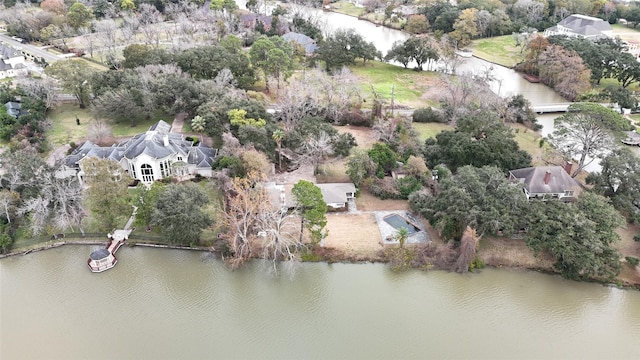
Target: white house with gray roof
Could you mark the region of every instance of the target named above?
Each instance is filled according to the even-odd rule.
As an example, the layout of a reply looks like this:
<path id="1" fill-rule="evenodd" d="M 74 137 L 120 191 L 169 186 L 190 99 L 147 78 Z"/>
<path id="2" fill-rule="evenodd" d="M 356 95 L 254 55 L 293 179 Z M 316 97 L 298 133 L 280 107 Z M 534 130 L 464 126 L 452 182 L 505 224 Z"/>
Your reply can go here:
<path id="1" fill-rule="evenodd" d="M 601 19 L 589 16 L 577 14 L 574 14 L 567 17 L 554 26 L 545 30 L 544 35 L 546 37 L 554 35 L 565 35 L 571 37 L 579 37 L 596 40 L 600 38 L 609 37 L 613 37 L 613 30 L 611 26 L 608 22 Z"/>
<path id="2" fill-rule="evenodd" d="M 109 147 L 103 147 L 87 141 L 73 151 L 70 155 L 65 158 L 63 166 L 59 173 L 61 177 L 76 174 L 82 180 L 84 174 L 83 163 L 88 159 L 94 158 L 109 159 L 118 163 L 131 177 L 149 185 L 157 180 L 170 176 L 180 176 L 199 175 L 207 177 L 212 176 L 212 166 L 218 150 L 199 144 L 195 145 L 192 141 L 186 140 L 183 135 L 171 132 L 171 126 L 162 120 L 150 127 L 148 131 L 123 142 Z"/>
<path id="3" fill-rule="evenodd" d="M 581 189 L 579 185 L 569 174 L 571 170 L 571 165 L 569 162 L 565 167 L 559 166 L 545 166 L 531 167 L 513 170 L 509 171 L 509 179 L 523 184 L 524 192 L 527 199 L 537 199 L 544 200 L 553 199 L 570 200 L 576 197 L 580 193 Z"/>
<path id="4" fill-rule="evenodd" d="M 23 54 L 19 51 L 11 47 L 6 45 L 0 44 L 0 79 L 11 77 L 19 76 L 27 74 L 27 68 L 25 64 L 25 58 Z"/>

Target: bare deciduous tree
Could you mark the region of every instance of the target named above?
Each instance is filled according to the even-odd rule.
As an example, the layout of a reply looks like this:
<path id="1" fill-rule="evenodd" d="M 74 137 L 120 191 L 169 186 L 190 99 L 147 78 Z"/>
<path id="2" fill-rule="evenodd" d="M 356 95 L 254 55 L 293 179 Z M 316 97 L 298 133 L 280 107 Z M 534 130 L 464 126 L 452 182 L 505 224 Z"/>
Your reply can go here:
<path id="1" fill-rule="evenodd" d="M 273 273 L 278 274 L 278 262 L 282 262 L 288 273 L 293 276 L 295 268 L 300 262 L 300 250 L 303 245 L 299 242 L 300 234 L 300 219 L 296 216 L 284 210 L 277 210 L 273 211 L 264 211 L 259 214 L 258 219 L 258 227 L 261 240 L 261 257 L 272 262 Z"/>
<path id="2" fill-rule="evenodd" d="M 460 253 L 458 258 L 455 264 L 455 271 L 460 273 L 464 273 L 468 272 L 471 263 L 475 256 L 479 239 L 476 234 L 476 230 L 471 228 L 468 225 L 460 241 Z"/>
<path id="3" fill-rule="evenodd" d="M 90 139 L 95 142 L 99 143 L 108 138 L 112 137 L 113 133 L 111 127 L 102 120 L 94 120 L 89 124 L 88 133 Z"/>
<path id="4" fill-rule="evenodd" d="M 29 214 L 29 227 L 32 233 L 36 235 L 43 233 L 49 226 L 53 226 L 58 230 L 69 230 L 73 231 L 76 226 L 83 234 L 84 232 L 81 223 L 86 214 L 82 201 L 83 193 L 81 185 L 76 177 L 61 178 L 56 176 L 54 168 L 47 168 L 45 173 L 39 177 L 41 184 L 40 190 L 37 196 L 25 200 L 18 210 L 18 214 L 22 215 Z"/>
<path id="5" fill-rule="evenodd" d="M 28 95 L 43 101 L 47 109 L 53 107 L 57 102 L 57 90 L 55 81 L 48 77 L 37 80 L 32 78 L 18 78 L 18 87 L 23 90 Z"/>
<path id="6" fill-rule="evenodd" d="M 332 138 L 326 132 L 322 131 L 316 136 L 307 139 L 301 148 L 296 151 L 301 155 L 295 162 L 301 165 L 310 164 L 315 168 L 316 168 L 321 161 L 333 154 L 333 149 Z"/>
<path id="7" fill-rule="evenodd" d="M 226 238 L 230 249 L 233 255 L 228 261 L 229 265 L 234 268 L 241 266 L 252 254 L 252 244 L 258 235 L 261 214 L 268 209 L 269 203 L 266 190 L 258 184 L 264 180 L 264 175 L 257 172 L 252 172 L 243 178 L 235 178 L 231 180 L 231 186 L 230 191 L 226 192 L 227 196 L 225 200 L 225 224 L 227 229 Z"/>
<path id="8" fill-rule="evenodd" d="M 8 223 L 11 223 L 11 219 L 15 217 L 15 215 L 20 198 L 19 193 L 11 191 L 7 189 L 0 190 L 0 206 L 6 218 Z"/>

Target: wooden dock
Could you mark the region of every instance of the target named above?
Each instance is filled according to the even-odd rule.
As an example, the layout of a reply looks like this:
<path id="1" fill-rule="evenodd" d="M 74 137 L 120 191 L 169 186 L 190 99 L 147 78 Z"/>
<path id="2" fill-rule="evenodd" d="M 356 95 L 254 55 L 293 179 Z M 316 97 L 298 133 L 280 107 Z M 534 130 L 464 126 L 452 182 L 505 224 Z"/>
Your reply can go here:
<path id="1" fill-rule="evenodd" d="M 117 230 L 112 234 L 108 234 L 109 241 L 106 247 L 97 250 L 91 253 L 87 263 L 92 272 L 102 272 L 111 268 L 114 267 L 117 262 L 115 254 L 120 247 L 124 244 L 132 230 Z"/>

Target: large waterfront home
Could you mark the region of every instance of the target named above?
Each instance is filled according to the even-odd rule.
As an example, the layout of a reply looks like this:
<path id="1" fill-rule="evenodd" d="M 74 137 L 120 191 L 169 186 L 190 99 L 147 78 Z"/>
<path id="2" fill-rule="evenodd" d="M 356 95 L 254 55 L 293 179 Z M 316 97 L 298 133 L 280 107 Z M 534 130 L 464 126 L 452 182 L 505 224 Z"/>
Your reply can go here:
<path id="1" fill-rule="evenodd" d="M 92 158 L 109 159 L 118 163 L 132 179 L 136 179 L 146 184 L 150 184 L 155 181 L 170 176 L 190 176 L 199 175 L 207 177 L 212 176 L 212 167 L 217 150 L 186 139 L 183 135 L 171 132 L 171 125 L 161 120 L 152 126 L 144 133 L 139 134 L 128 140 L 108 147 L 103 147 L 87 141 L 73 151 L 70 155 L 66 157 L 59 173 L 62 176 L 77 175 L 82 182 L 84 174 L 83 163 Z"/>
<path id="2" fill-rule="evenodd" d="M 611 26 L 608 22 L 601 19 L 589 16 L 577 14 L 573 14 L 560 21 L 557 25 L 546 29 L 543 35 L 546 37 L 554 35 L 565 35 L 569 37 L 579 37 L 596 40 L 596 39 L 613 36 L 613 30 Z"/>

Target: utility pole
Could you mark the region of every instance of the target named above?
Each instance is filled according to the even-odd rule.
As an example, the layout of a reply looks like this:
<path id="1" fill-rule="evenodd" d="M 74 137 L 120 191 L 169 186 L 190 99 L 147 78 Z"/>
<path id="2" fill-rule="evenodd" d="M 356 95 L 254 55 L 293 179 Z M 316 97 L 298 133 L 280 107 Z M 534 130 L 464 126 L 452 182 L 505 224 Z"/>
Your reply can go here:
<path id="1" fill-rule="evenodd" d="M 395 90 L 395 84 L 392 84 L 391 99 L 391 115 L 394 116 L 394 108 Z"/>

